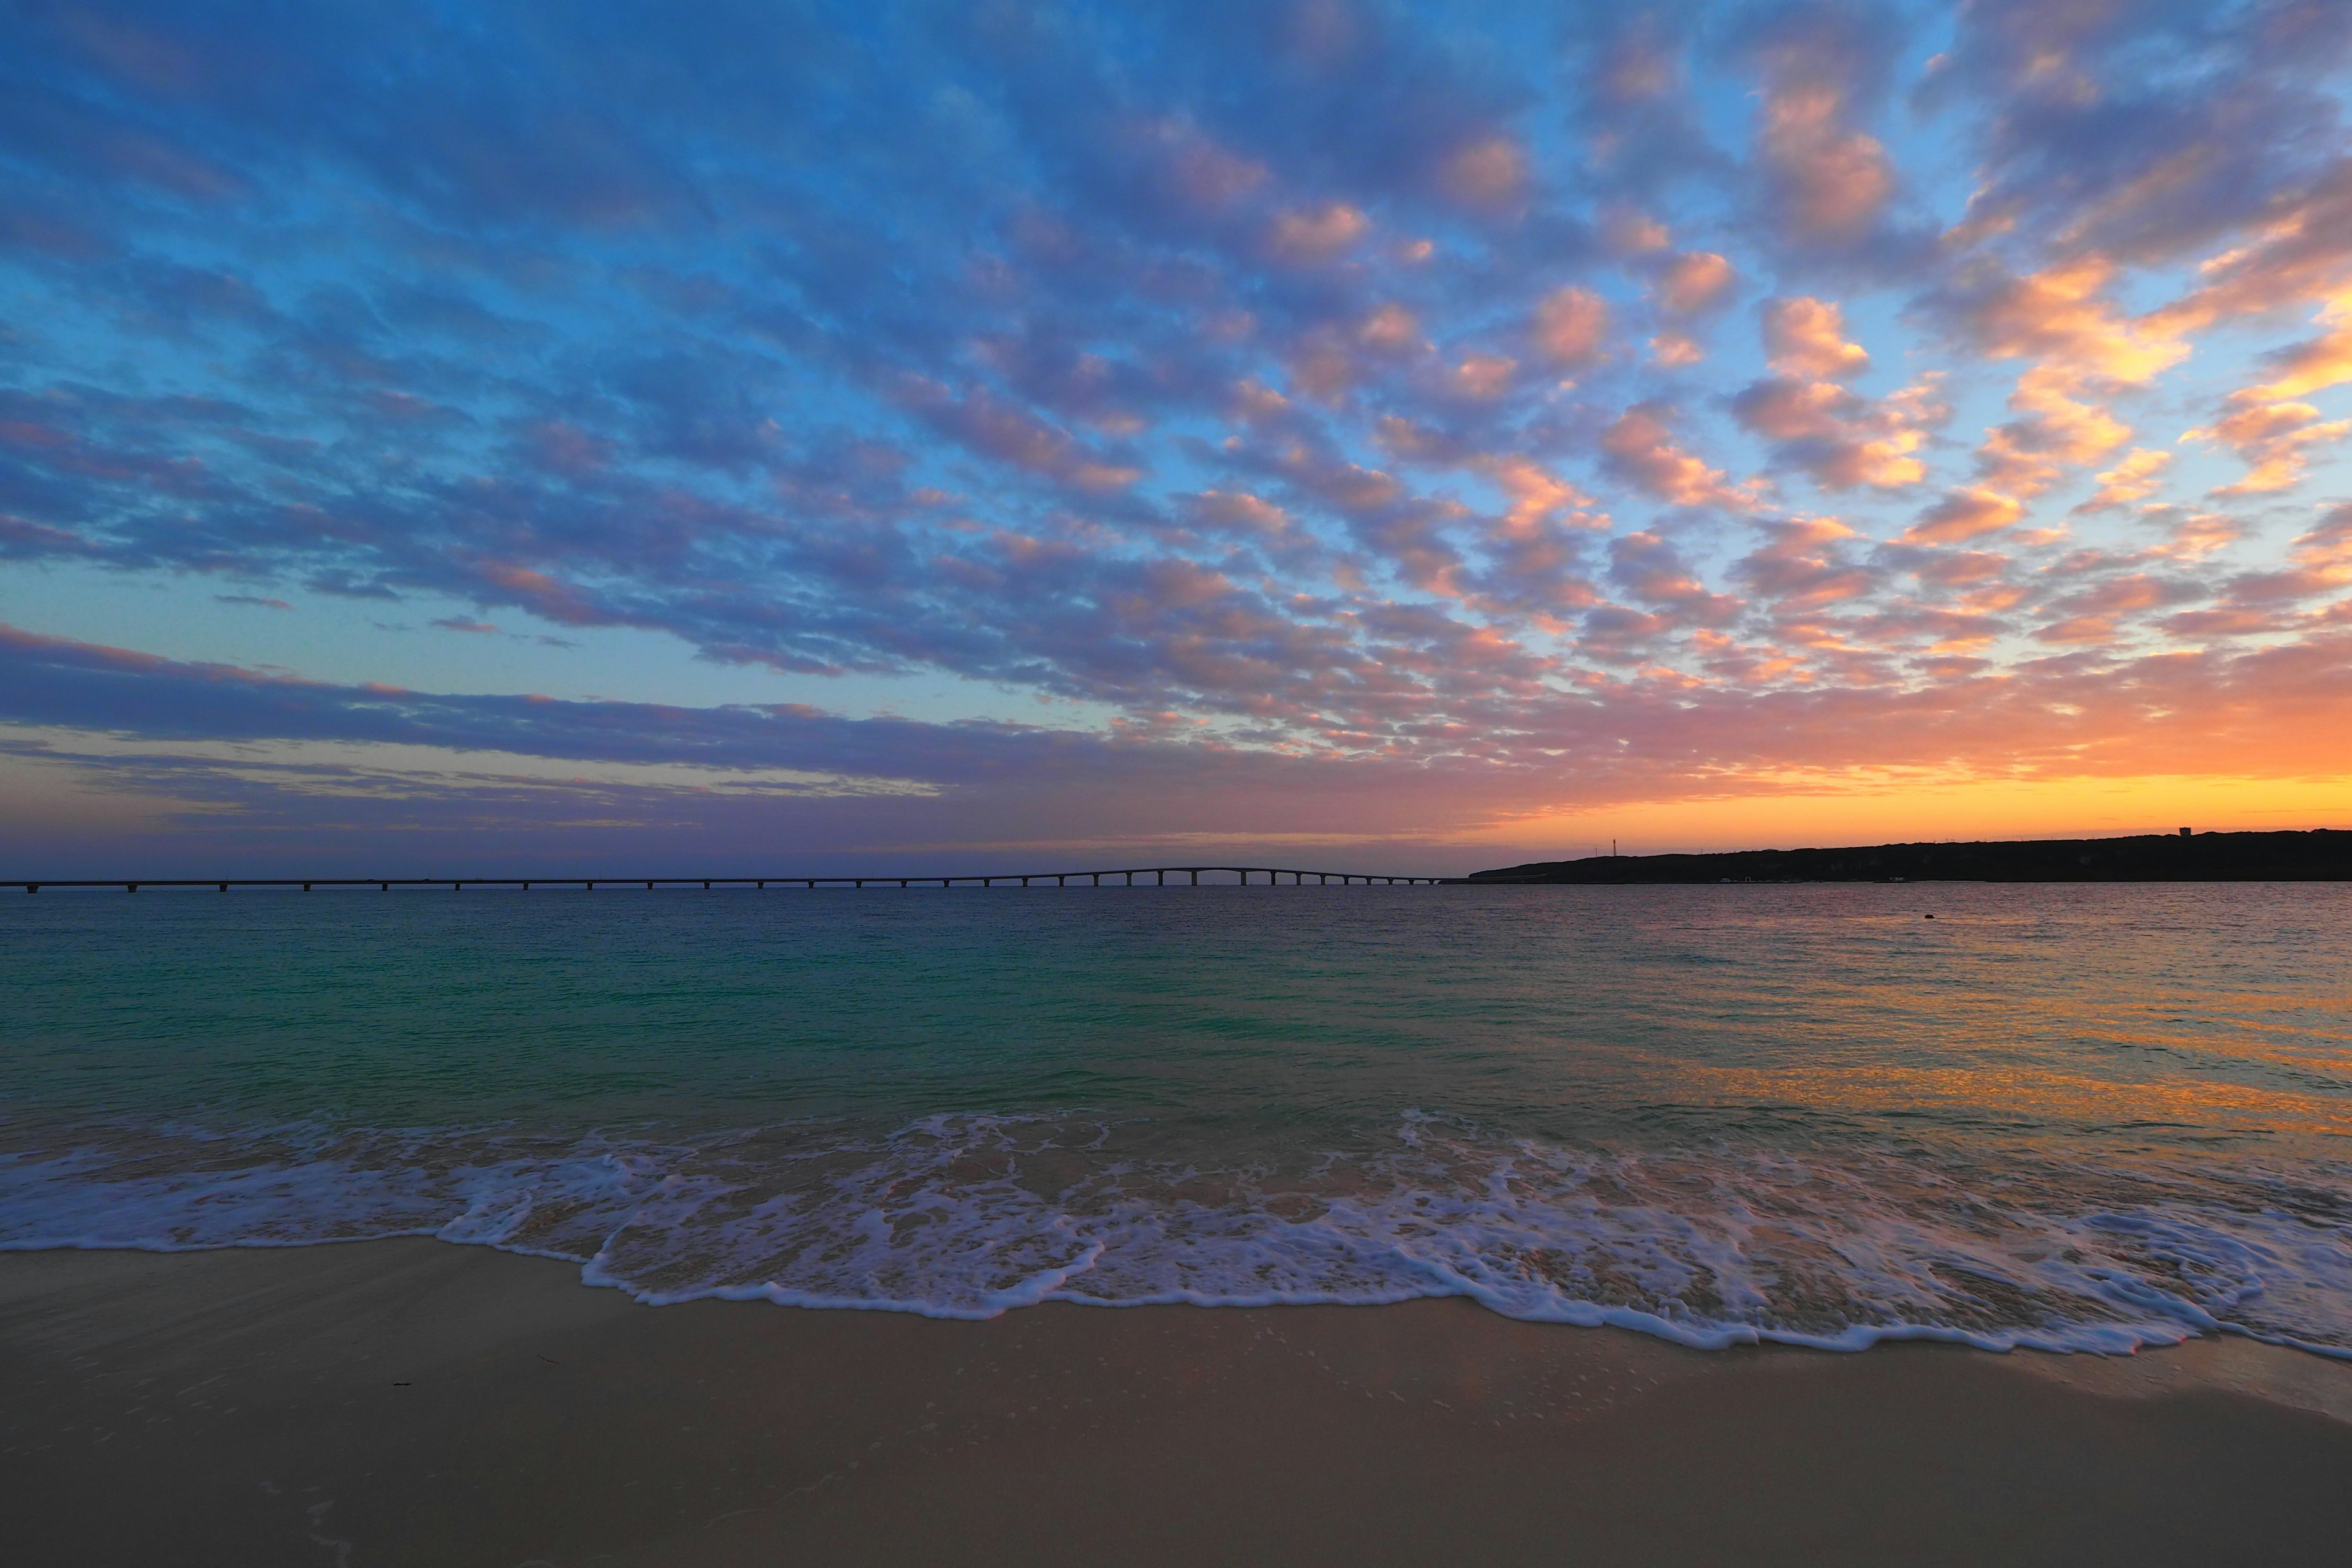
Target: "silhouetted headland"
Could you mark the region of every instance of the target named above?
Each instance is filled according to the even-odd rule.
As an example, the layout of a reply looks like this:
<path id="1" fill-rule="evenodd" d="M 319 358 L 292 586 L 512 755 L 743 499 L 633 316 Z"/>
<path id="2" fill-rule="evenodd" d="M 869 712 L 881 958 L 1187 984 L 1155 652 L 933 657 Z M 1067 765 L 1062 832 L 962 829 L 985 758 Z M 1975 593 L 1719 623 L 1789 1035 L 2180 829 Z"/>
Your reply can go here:
<path id="1" fill-rule="evenodd" d="M 1466 879 L 1485 883 L 1593 884 L 1935 880 L 2005 881 L 2132 881 L 2352 880 L 2352 831 L 2328 830 L 2189 834 L 2081 839 L 1900 844 L 1832 848 L 1769 849 L 1719 853 L 1593 857 L 1478 871 Z"/>

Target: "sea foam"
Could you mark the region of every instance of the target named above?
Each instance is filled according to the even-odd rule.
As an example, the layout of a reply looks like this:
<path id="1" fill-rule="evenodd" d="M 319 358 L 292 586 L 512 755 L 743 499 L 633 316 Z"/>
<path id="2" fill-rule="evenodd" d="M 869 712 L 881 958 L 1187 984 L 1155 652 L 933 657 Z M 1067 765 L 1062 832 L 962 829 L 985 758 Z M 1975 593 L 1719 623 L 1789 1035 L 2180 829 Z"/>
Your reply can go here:
<path id="1" fill-rule="evenodd" d="M 421 1235 L 578 1262 L 584 1279 L 656 1304 L 713 1297 L 977 1319 L 1050 1300 L 1098 1305 L 1363 1303 L 1464 1295 L 1514 1319 L 1636 1329 L 1698 1348 L 1770 1341 L 1853 1351 L 1885 1339 L 1939 1338 L 1979 1346 L 2116 1352 L 2221 1331 L 2352 1356 L 2352 1166 L 2152 1162 L 2084 1169 L 2023 1152 L 1915 1147 L 1810 1152 L 1726 1146 L 1636 1153 L 1575 1149 L 1411 1113 L 1335 1149 L 1291 1148 L 1172 1159 L 1148 1123 L 1073 1116 L 940 1116 L 884 1131 L 807 1121 L 666 1138 L 644 1127 L 561 1138 L 491 1129 L 398 1131 L 94 1126 L 15 1136 L 0 1161 L 0 1247 L 205 1248 Z"/>

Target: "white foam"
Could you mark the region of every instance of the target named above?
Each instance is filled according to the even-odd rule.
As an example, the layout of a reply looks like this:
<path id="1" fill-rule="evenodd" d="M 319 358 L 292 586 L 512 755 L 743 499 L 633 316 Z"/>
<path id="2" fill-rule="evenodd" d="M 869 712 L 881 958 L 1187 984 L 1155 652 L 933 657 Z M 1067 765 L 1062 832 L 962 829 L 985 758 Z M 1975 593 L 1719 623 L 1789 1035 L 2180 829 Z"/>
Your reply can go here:
<path id="1" fill-rule="evenodd" d="M 1216 1161 L 1156 1158 L 1139 1129 L 1086 1118 L 936 1117 L 883 1134 L 804 1122 L 677 1139 L 611 1131 L 560 1141 L 495 1129 L 417 1131 L 90 1129 L 0 1156 L 0 1247 L 294 1246 L 385 1235 L 428 1236 L 580 1262 L 583 1279 L 657 1304 L 709 1296 L 981 1319 L 1047 1300 L 1102 1305 L 1367 1303 L 1459 1294 L 1516 1319 L 1628 1327 L 1705 1348 L 1767 1340 L 1853 1351 L 1889 1338 L 2115 1352 L 2221 1331 L 2352 1355 L 2352 1167 L 2229 1162 L 2060 1164 L 2026 1152 L 1728 1150 L 1604 1152 L 1497 1138 L 1421 1115 L 1360 1138 L 1345 1152 L 1296 1150 Z"/>

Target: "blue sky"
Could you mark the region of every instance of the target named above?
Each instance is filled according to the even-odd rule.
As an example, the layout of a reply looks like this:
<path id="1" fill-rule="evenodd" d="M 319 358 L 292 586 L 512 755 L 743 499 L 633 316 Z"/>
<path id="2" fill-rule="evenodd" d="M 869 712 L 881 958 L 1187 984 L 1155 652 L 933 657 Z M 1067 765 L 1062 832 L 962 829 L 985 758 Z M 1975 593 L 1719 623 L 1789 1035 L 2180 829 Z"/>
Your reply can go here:
<path id="1" fill-rule="evenodd" d="M 0 783 L 18 803 L 0 849 L 42 876 L 79 868 L 667 864 L 1081 863 L 1176 851 L 1452 868 L 1630 836 L 1648 847 L 2016 831 L 2345 822 L 2352 592 L 2352 173 L 2342 111 L 2352 10 L 2331 4 L 1613 5 L 23 5 L 0 29 Z"/>

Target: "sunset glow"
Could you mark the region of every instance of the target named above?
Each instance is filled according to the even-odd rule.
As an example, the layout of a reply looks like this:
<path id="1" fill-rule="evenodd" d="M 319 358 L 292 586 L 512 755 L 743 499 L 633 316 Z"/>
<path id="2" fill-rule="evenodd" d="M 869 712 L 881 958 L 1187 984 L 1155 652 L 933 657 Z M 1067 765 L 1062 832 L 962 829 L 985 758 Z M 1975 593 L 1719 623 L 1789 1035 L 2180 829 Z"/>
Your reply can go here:
<path id="1" fill-rule="evenodd" d="M 1256 846 L 1406 871 L 1626 850 L 2352 825 L 2352 7 L 2327 0 L 1722 5 L 639 5 L 299 7 L 182 2 L 24 8 L 0 57 L 0 850 L 20 876 L 200 868 L 940 863 L 1023 868 Z"/>

